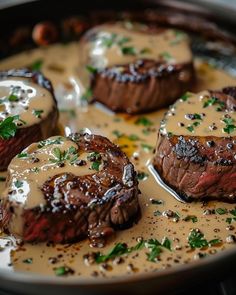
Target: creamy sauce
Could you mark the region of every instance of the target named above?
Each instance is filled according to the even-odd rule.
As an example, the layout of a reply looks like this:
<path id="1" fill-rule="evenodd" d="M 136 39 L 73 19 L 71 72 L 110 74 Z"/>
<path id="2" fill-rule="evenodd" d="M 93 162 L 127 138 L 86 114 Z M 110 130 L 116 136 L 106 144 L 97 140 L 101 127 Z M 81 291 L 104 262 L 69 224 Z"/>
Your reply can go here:
<path id="1" fill-rule="evenodd" d="M 83 257 L 86 253 L 97 251 L 90 248 L 88 239 L 71 245 L 48 245 L 44 244 L 16 246 L 12 238 L 4 235 L 0 239 L 0 245 L 3 249 L 0 253 L 0 267 L 8 270 L 33 272 L 48 275 L 55 275 L 57 269 L 65 266 L 74 270 L 74 276 L 86 277 L 90 276 L 111 277 L 129 274 L 158 271 L 164 268 L 175 267 L 180 264 L 190 263 L 201 256 L 208 256 L 236 246 L 230 243 L 232 239 L 231 235 L 236 235 L 236 224 L 232 214 L 228 211 L 222 214 L 212 211 L 220 208 L 228 210 L 234 209 L 234 205 L 220 202 L 211 202 L 207 204 L 197 203 L 185 204 L 177 201 L 158 185 L 148 168 L 153 155 L 152 150 L 156 145 L 157 130 L 166 110 L 162 110 L 141 116 L 117 115 L 97 105 L 75 108 L 79 105 L 78 96 L 78 84 L 73 84 L 78 78 L 76 68 L 79 48 L 77 43 L 65 45 L 57 45 L 20 54 L 7 59 L 0 63 L 0 68 L 3 69 L 28 65 L 38 59 L 43 59 L 42 72 L 51 79 L 55 88 L 61 110 L 60 119 L 61 131 L 67 134 L 71 131 L 77 131 L 83 128 L 87 128 L 94 132 L 108 137 L 113 141 L 121 146 L 123 150 L 127 153 L 134 164 L 138 172 L 144 172 L 146 176 L 141 180 L 139 186 L 141 191 L 140 202 L 142 213 L 142 219 L 133 227 L 123 231 L 118 231 L 105 247 L 99 251 L 105 254 L 119 242 L 126 242 L 130 247 L 137 244 L 137 239 L 141 238 L 146 239 L 155 238 L 160 241 L 167 236 L 171 242 L 172 252 L 164 248 L 158 262 L 147 262 L 147 248 L 124 256 L 120 262 L 109 260 L 106 265 L 94 263 L 88 267 Z M 224 72 L 216 69 L 198 60 L 196 62 L 198 83 L 195 88 L 188 90 L 196 93 L 206 89 L 218 89 L 222 87 L 236 84 L 236 79 Z M 191 249 L 188 240 L 191 229 L 201 229 L 207 241 L 218 238 L 223 241 L 217 245 L 203 249 Z M 63 72 L 50 70 L 52 63 L 59 65 Z M 178 213 L 180 217 L 168 217 L 167 210 Z M 161 204 L 153 204 L 149 199 L 162 200 Z M 195 216 L 195 223 L 190 219 L 186 221 L 187 216 Z M 231 224 L 226 220 L 230 218 Z M 3 187 L 5 182 L 0 182 Z M 141 120 L 144 116 L 147 120 Z"/>
<path id="2" fill-rule="evenodd" d="M 161 31 L 157 33 L 149 33 L 146 29 L 134 27 L 128 28 L 122 23 L 117 23 L 112 25 L 102 25 L 93 30 L 93 34 L 90 40 L 86 41 L 81 48 L 81 52 L 82 62 L 86 65 L 90 65 L 99 69 L 119 65 L 129 64 L 139 59 L 148 59 L 156 61 L 161 61 L 169 64 L 184 63 L 190 62 L 192 59 L 192 54 L 189 45 L 189 41 L 187 35 L 179 31 L 169 29 Z"/>
<path id="3" fill-rule="evenodd" d="M 236 125 L 236 113 L 225 109 L 225 104 L 221 102 L 217 99 L 212 96 L 209 91 L 203 91 L 197 94 L 187 93 L 173 105 L 170 108 L 161 124 L 160 131 L 164 134 L 171 133 L 177 135 L 186 135 L 209 136 L 223 137 L 232 136 L 236 136 L 236 128 L 231 130 L 227 129 L 227 121 L 229 118 L 232 122 L 232 126 L 235 122 Z"/>
<path id="4" fill-rule="evenodd" d="M 51 93 L 46 89 L 40 86 L 26 78 L 7 78 L 0 81 L 0 120 L 3 120 L 10 116 L 15 116 L 19 115 L 18 125 L 17 123 L 18 128 L 21 128 L 33 125 L 39 123 L 43 119 L 47 117 L 52 110 L 55 105 L 55 102 L 53 98 Z"/>
<path id="5" fill-rule="evenodd" d="M 24 210 L 38 207 L 43 208 L 46 203 L 45 198 L 41 190 L 44 183 L 52 177 L 58 174 L 71 173 L 78 176 L 91 174 L 95 172 L 87 162 L 85 166 L 80 166 L 77 164 L 79 160 L 87 161 L 88 153 L 80 152 L 77 145 L 72 141 L 60 136 L 61 137 L 52 137 L 41 142 L 32 144 L 12 160 L 8 168 L 8 176 L 7 187 L 2 196 L 3 202 L 8 201 L 14 205 L 15 209 L 9 226 L 10 232 L 18 236 L 21 236 L 23 232 L 23 227 L 21 215 Z M 55 201 L 61 196 L 55 193 Z M 102 169 L 102 165 L 100 165 L 98 169 Z"/>

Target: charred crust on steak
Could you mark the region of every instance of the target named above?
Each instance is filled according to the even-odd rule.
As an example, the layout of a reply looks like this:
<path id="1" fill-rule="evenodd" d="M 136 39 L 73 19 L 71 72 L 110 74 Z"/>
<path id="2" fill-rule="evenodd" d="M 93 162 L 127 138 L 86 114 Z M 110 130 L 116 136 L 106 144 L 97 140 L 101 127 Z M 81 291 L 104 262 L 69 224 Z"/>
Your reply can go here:
<path id="1" fill-rule="evenodd" d="M 140 214 L 138 198 L 139 193 L 138 184 L 133 166 L 127 157 L 118 147 L 111 143 L 108 139 L 101 136 L 88 134 L 82 134 L 76 133 L 67 138 L 61 138 L 61 149 L 70 146 L 73 142 L 74 148 L 78 153 L 78 157 L 87 156 L 88 162 L 92 164 L 97 159 L 101 161 L 99 170 L 81 170 L 78 173 L 78 169 L 93 169 L 88 167 L 88 163 L 84 166 L 79 167 L 69 162 L 65 162 L 64 166 L 51 168 L 53 175 L 45 179 L 43 175 L 41 188 L 37 183 L 37 192 L 44 201 L 36 206 L 31 208 L 25 207 L 25 203 L 21 203 L 22 213 L 23 230 L 21 236 L 24 241 L 33 242 L 50 241 L 58 243 L 73 242 L 88 236 L 92 246 L 103 246 L 107 237 L 111 235 L 115 229 L 122 228 L 126 228 L 131 225 L 136 221 Z M 4 223 L 6 228 L 11 232 L 11 225 L 14 220 L 14 215 L 9 208 L 18 207 L 17 202 L 9 201 L 13 198 L 7 190 L 3 201 Z M 54 146 L 55 138 L 48 139 L 48 146 L 37 149 L 33 153 L 39 152 L 38 157 L 41 159 L 36 163 L 37 167 L 45 167 L 47 155 L 54 151 Z M 8 186 L 11 186 L 11 180 L 14 175 L 12 169 L 8 179 Z M 91 160 L 91 153 L 99 153 L 99 157 Z M 28 196 L 29 198 L 36 197 L 36 191 L 32 191 Z M 29 174 L 29 181 L 39 176 Z M 23 161 L 14 159 L 12 163 L 13 167 L 16 167 L 16 161 Z M 33 143 L 29 148 L 30 151 L 34 151 Z M 56 139 L 57 143 L 56 147 L 60 149 L 58 141 Z M 42 155 L 42 148 L 46 149 Z M 22 172 L 17 171 L 17 176 Z M 31 168 L 27 166 L 27 171 Z M 25 167 L 22 173 L 25 173 Z"/>
<path id="2" fill-rule="evenodd" d="M 156 150 L 153 160 L 154 167 L 162 178 L 165 183 L 171 187 L 182 196 L 185 200 L 212 199 L 218 199 L 223 201 L 236 202 L 236 196 L 235 178 L 236 172 L 236 144 L 235 137 L 217 130 L 219 136 L 211 136 L 209 130 L 205 136 L 198 134 L 196 128 L 196 134 L 192 135 L 188 135 L 189 132 L 184 129 L 176 130 L 179 132 L 184 131 L 182 135 L 173 134 L 168 137 L 168 130 L 176 125 L 166 125 L 166 129 L 163 127 L 169 118 L 167 113 L 159 132 Z M 235 88 L 228 87 L 225 91 L 209 91 L 210 97 L 217 98 L 216 105 L 213 104 L 212 108 L 216 108 L 219 101 L 225 103 L 225 108 L 220 111 L 223 117 L 231 120 L 234 108 L 236 103 L 235 98 L 229 95 L 235 93 Z M 208 110 L 206 106 L 204 111 L 208 117 Z M 178 112 L 178 107 L 176 107 L 176 115 Z M 191 100 L 190 106 L 192 106 L 193 100 Z M 196 112 L 198 107 L 194 107 Z M 186 126 L 182 126 L 181 128 L 186 128 Z"/>

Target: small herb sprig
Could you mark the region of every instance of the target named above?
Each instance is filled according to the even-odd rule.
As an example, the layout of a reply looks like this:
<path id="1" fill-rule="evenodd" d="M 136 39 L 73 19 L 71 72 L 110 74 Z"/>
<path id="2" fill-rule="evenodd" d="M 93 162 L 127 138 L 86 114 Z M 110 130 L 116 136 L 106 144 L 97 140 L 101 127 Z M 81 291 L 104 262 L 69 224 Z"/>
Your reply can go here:
<path id="1" fill-rule="evenodd" d="M 53 149 L 52 153 L 54 157 L 49 159 L 50 162 L 53 163 L 60 165 L 64 164 L 67 160 L 71 165 L 73 164 L 77 161 L 78 157 L 78 153 L 76 148 L 72 146 L 68 148 L 68 150 L 61 151 L 60 148 L 57 147 Z"/>
<path id="2" fill-rule="evenodd" d="M 200 230 L 196 229 L 192 229 L 190 233 L 188 238 L 188 242 L 191 248 L 193 249 L 200 248 L 204 248 L 213 246 L 221 243 L 221 240 L 219 239 L 215 239 L 208 241 L 205 239 L 204 235 Z"/>
<path id="3" fill-rule="evenodd" d="M 226 125 L 227 126 L 223 128 L 224 132 L 228 133 L 229 134 L 235 131 L 236 129 L 235 120 L 232 118 L 225 118 L 222 120 Z"/>
<path id="4" fill-rule="evenodd" d="M 17 123 L 18 122 L 23 123 L 21 124 L 26 124 L 26 122 L 22 121 L 19 117 L 19 115 L 15 115 L 17 116 L 10 116 L 0 122 L 0 138 L 5 139 L 9 139 L 15 136 L 16 133 L 18 128 Z"/>
<path id="5" fill-rule="evenodd" d="M 218 105 L 216 109 L 216 111 L 222 111 L 225 107 L 225 103 L 221 101 L 217 98 L 216 97 L 212 97 L 208 99 L 203 103 L 203 108 L 205 108 L 209 106 L 216 105 Z"/>
<path id="6" fill-rule="evenodd" d="M 101 163 L 101 154 L 97 152 L 93 152 L 89 154 L 87 158 L 88 160 L 92 162 L 91 167 L 92 171 L 93 170 L 99 171 L 99 170 Z"/>
<path id="7" fill-rule="evenodd" d="M 147 253 L 147 260 L 151 262 L 156 262 L 159 256 L 162 251 L 162 248 L 165 248 L 171 251 L 171 244 L 170 240 L 166 237 L 161 241 L 163 242 L 159 242 L 157 239 L 153 239 L 143 240 L 139 242 L 134 246 L 132 247 L 128 247 L 128 245 L 124 243 L 120 243 L 116 244 L 114 248 L 109 251 L 108 254 L 103 255 L 100 252 L 96 253 L 95 260 L 95 262 L 99 264 L 123 255 L 125 254 L 129 254 L 135 251 L 141 250 L 145 248 L 149 250 L 149 253 Z"/>
<path id="8" fill-rule="evenodd" d="M 54 139 L 49 139 L 43 140 L 39 142 L 37 147 L 40 148 L 50 145 L 57 144 L 61 144 L 63 141 L 63 137 L 59 137 L 61 136 L 58 137 Z"/>

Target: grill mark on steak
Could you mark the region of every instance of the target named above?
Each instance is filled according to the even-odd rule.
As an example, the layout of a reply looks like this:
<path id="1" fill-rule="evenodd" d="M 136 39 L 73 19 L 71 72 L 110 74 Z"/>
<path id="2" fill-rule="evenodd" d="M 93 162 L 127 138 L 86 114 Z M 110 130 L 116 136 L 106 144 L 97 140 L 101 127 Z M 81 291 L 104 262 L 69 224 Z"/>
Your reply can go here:
<path id="1" fill-rule="evenodd" d="M 107 139 L 101 136 L 85 134 L 73 134 L 68 138 L 77 144 L 80 153 L 87 152 L 85 153 L 97 152 L 101 154 L 104 161 L 102 169 L 92 174 L 78 176 L 72 173 L 58 173 L 61 168 L 55 169 L 55 175 L 44 182 L 41 188 L 42 193 L 46 202 L 44 206 L 39 206 L 32 208 L 23 208 L 23 230 L 22 237 L 24 241 L 33 242 L 51 241 L 57 243 L 64 243 L 76 241 L 88 236 L 92 246 L 101 247 L 105 244 L 105 239 L 113 233 L 115 229 L 124 228 L 132 225 L 137 218 L 140 212 L 138 198 L 139 193 L 137 180 L 133 165 L 121 150 Z M 3 203 L 5 228 L 7 228 L 12 216 L 10 209 L 16 205 L 6 199 Z"/>
<path id="2" fill-rule="evenodd" d="M 200 199 L 217 199 L 226 201 L 235 202 L 236 200 L 236 142 L 234 137 L 227 136 L 223 137 L 209 136 L 180 136 L 164 134 L 160 131 L 158 137 L 156 152 L 153 159 L 154 168 L 158 171 L 164 182 L 178 192 L 185 200 Z M 235 93 L 235 89 L 228 88 L 221 91 L 211 91 L 212 95 L 221 101 L 226 103 L 226 107 L 230 110 L 235 106 L 235 98 L 229 95 Z"/>

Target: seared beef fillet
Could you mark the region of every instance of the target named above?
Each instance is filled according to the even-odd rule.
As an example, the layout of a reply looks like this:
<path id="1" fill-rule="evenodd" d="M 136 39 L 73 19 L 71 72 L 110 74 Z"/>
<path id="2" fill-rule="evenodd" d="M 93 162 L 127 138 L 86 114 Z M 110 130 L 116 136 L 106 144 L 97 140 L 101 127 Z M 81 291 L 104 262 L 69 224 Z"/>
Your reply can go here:
<path id="1" fill-rule="evenodd" d="M 38 72 L 32 72 L 27 69 L 15 69 L 7 71 L 0 72 L 0 82 L 8 81 L 12 79 L 17 81 L 22 79 L 27 81 L 27 85 L 34 87 L 35 84 L 48 91 L 50 98 L 46 96 L 39 98 L 42 100 L 53 99 L 50 111 L 45 117 L 43 113 L 47 111 L 42 108 L 35 110 L 41 112 L 34 115 L 39 117 L 37 118 L 35 123 L 31 125 L 26 120 L 23 122 L 16 119 L 17 130 L 14 136 L 10 136 L 9 138 L 2 137 L 0 131 L 0 170 L 6 170 L 9 163 L 14 156 L 27 146 L 33 142 L 41 140 L 51 136 L 57 124 L 58 116 L 57 104 L 54 95 L 53 88 L 51 82 L 40 73 Z M 14 85 L 14 80 L 11 87 L 12 95 L 9 95 L 12 106 L 13 113 L 8 109 L 0 109 L 0 122 L 6 117 L 18 115 L 20 120 L 22 113 L 29 112 L 31 116 L 32 111 L 26 101 L 25 104 L 25 108 L 18 113 L 15 111 L 25 98 L 21 98 L 20 89 L 17 89 L 18 85 Z M 23 95 L 26 93 L 22 90 Z M 5 132 L 2 127 L 1 131 Z M 9 113 L 6 115 L 6 111 Z M 1 104 L 2 107 L 4 104 Z"/>
<path id="2" fill-rule="evenodd" d="M 49 167 L 51 169 L 40 172 L 43 166 L 47 165 L 46 162 L 42 162 L 44 156 L 55 152 L 55 147 L 63 151 L 63 145 L 51 144 L 49 139 L 48 144 L 49 152 L 43 151 L 40 155 L 40 150 L 45 148 L 40 147 L 38 152 L 30 154 L 40 160 L 35 164 L 39 169 L 38 176 L 31 174 L 28 176 L 32 183 L 32 177 L 41 178 L 40 173 L 50 173 L 51 177 L 42 183 L 40 195 L 44 200 L 44 205 L 39 204 L 32 208 L 26 208 L 26 203 L 21 205 L 21 211 L 22 233 L 16 233 L 17 229 L 14 225 L 14 222 L 19 221 L 19 215 L 17 218 L 19 203 L 12 201 L 11 180 L 14 176 L 9 169 L 8 187 L 8 191 L 2 201 L 3 213 L 3 224 L 5 229 L 21 236 L 24 242 L 36 242 L 51 241 L 57 243 L 73 242 L 84 238 L 88 236 L 93 246 L 102 246 L 106 237 L 112 234 L 114 230 L 131 226 L 134 220 L 138 216 L 139 210 L 138 195 L 139 193 L 138 184 L 133 166 L 123 152 L 106 138 L 97 135 L 79 134 L 74 134 L 64 140 L 72 153 L 71 159 L 70 152 L 66 151 L 68 156 L 64 162 L 55 163 L 56 167 Z M 27 198 L 36 198 L 36 192 L 32 186 L 31 191 Z M 13 169 L 19 161 L 19 159 L 14 158 L 9 167 Z M 79 159 L 84 153 L 89 153 L 84 160 Z M 72 159 L 76 157 L 78 151 L 78 159 L 72 164 Z M 77 145 L 77 153 L 70 145 Z M 33 144 L 28 151 L 34 150 Z M 22 170 L 16 175 L 22 175 Z M 51 141 L 55 143 L 55 136 Z M 51 159 L 52 164 L 54 160 Z"/>
<path id="3" fill-rule="evenodd" d="M 91 77 L 91 89 L 93 93 L 93 100 L 100 102 L 115 112 L 126 112 L 132 114 L 146 112 L 161 108 L 167 106 L 172 103 L 183 93 L 190 88 L 194 81 L 194 70 L 193 63 L 187 36 L 179 31 L 179 35 L 175 35 L 172 30 L 159 29 L 155 31 L 147 28 L 144 30 L 139 28 L 132 30 L 124 29 L 121 24 L 108 24 L 92 29 L 86 34 L 82 40 L 82 51 L 81 56 L 84 64 L 89 65 L 88 69 L 92 72 Z M 175 53 L 182 52 L 182 56 Z M 102 53 L 96 53 L 100 50 Z"/>
<path id="4" fill-rule="evenodd" d="M 196 135 L 192 136 L 184 135 L 176 135 L 172 133 L 168 133 L 164 134 L 162 129 L 160 129 L 154 157 L 153 164 L 165 183 L 175 190 L 187 200 L 195 199 L 215 199 L 231 201 L 236 201 L 236 151 L 235 122 L 231 117 L 235 110 L 236 106 L 235 96 L 236 92 L 234 87 L 229 87 L 219 91 L 210 91 L 210 99 L 214 98 L 214 100 L 205 100 L 208 104 L 204 109 L 205 111 L 203 115 L 207 118 L 209 108 L 218 108 L 217 115 L 222 112 L 221 108 L 226 108 L 226 115 L 223 117 L 230 120 L 228 125 L 223 126 L 230 127 L 224 135 L 219 137 L 215 136 L 198 136 L 197 131 L 198 126 L 195 126 L 196 130 Z M 192 105 L 193 112 L 197 112 L 196 108 Z M 216 128 L 213 124 L 213 131 L 218 132 Z M 168 119 L 169 112 L 164 119 Z M 214 103 L 209 106 L 209 102 Z M 176 110 L 175 117 L 178 111 Z M 219 121 L 217 124 L 221 124 Z"/>

